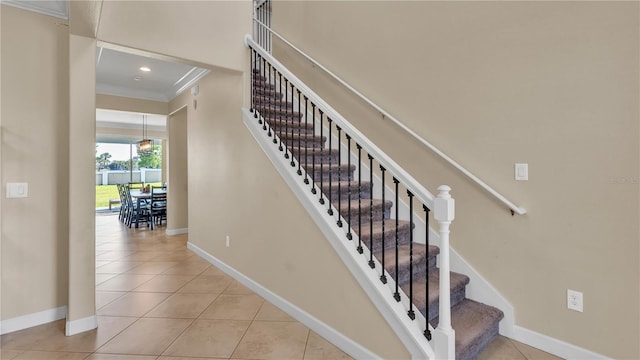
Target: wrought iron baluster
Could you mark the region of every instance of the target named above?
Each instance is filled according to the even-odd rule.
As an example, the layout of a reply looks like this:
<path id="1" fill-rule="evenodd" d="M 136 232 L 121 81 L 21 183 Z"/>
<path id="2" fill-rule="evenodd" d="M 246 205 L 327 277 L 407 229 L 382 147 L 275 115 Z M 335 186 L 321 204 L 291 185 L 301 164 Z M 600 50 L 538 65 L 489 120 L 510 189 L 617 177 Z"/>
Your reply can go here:
<path id="1" fill-rule="evenodd" d="M 361 234 L 362 236 L 362 191 L 361 193 L 362 187 L 362 171 L 361 173 L 362 163 L 361 153 L 362 147 L 357 142 L 356 144 L 358 151 L 358 210 L 358 244 L 357 251 L 361 254 L 363 254 L 362 239 Z"/>
<path id="2" fill-rule="evenodd" d="M 282 137 L 282 130 L 283 126 L 282 121 L 282 114 L 283 113 L 279 112 L 276 120 L 274 116 L 274 121 L 278 121 L 279 123 L 279 136 L 278 134 L 279 140 L 279 150 L 283 152 Z M 282 75 L 279 71 L 278 75 L 279 81 L 279 92 L 277 97 L 280 104 L 282 104 L 283 101 L 282 96 L 283 96 L 282 89 Z M 274 91 L 275 93 L 275 88 Z"/>
<path id="3" fill-rule="evenodd" d="M 261 80 L 264 91 L 266 92 L 268 88 L 266 81 L 265 82 L 266 76 L 267 62 L 265 58 L 262 58 L 262 63 L 261 74 L 262 76 Z M 269 107 L 263 104 L 262 106 L 263 110 L 263 116 L 259 119 L 259 123 L 263 125 L 263 127 L 262 125 L 263 130 L 267 130 L 265 118 L 268 116 Z"/>
<path id="4" fill-rule="evenodd" d="M 426 263 L 425 295 L 425 299 L 427 299 L 427 305 L 426 314 L 424 335 L 428 340 L 432 340 L 432 335 L 429 329 L 428 314 L 428 310 L 429 288 L 428 284 L 429 280 L 429 255 L 428 257 L 429 249 L 429 216 L 430 210 L 427 206 L 423 204 L 423 209 L 425 213 L 425 238 L 426 250 L 427 252 L 425 261 Z"/>
<path id="5" fill-rule="evenodd" d="M 285 129 L 284 134 L 281 134 L 281 136 L 287 137 L 289 122 L 286 116 L 286 113 L 283 113 L 283 110 L 278 113 L 281 114 L 281 118 L 285 121 Z M 285 76 L 285 104 L 287 104 L 288 100 L 288 94 L 289 82 L 287 78 Z M 284 157 L 289 160 L 289 147 L 287 142 L 285 140 L 285 146 L 284 148 L 285 152 Z"/>
<path id="6" fill-rule="evenodd" d="M 264 78 L 265 84 L 270 87 L 270 82 L 272 70 L 272 64 L 268 62 L 268 70 L 267 72 L 269 76 Z M 268 134 L 267 134 L 270 138 L 272 135 L 272 129 L 271 124 L 269 124 L 265 117 L 264 121 L 263 128 L 266 127 L 268 128 Z M 265 102 L 265 105 L 272 106 L 271 102 Z M 275 142 L 275 130 L 273 131 L 274 139 L 273 139 Z M 275 102 L 273 106 L 277 106 Z M 272 119 L 272 117 L 269 118 Z"/>
<path id="7" fill-rule="evenodd" d="M 381 188 L 382 194 L 383 213 L 382 226 L 382 245 L 381 274 L 380 279 L 383 284 L 387 284 L 387 280 L 385 272 L 385 214 L 385 173 L 386 169 L 381 165 L 380 166 L 382 182 Z"/>
<path id="8" fill-rule="evenodd" d="M 409 198 L 409 217 L 410 221 L 409 252 L 409 306 L 410 308 L 407 314 L 413 321 L 415 318 L 415 313 L 413 309 L 413 200 L 414 194 L 409 190 L 407 190 L 407 194 Z"/>
<path id="9" fill-rule="evenodd" d="M 348 231 L 346 235 L 348 240 L 352 240 L 352 235 L 351 228 L 352 224 L 351 217 L 351 204 L 352 198 L 351 194 L 352 180 L 352 176 L 348 176 L 348 209 L 347 213 L 348 219 L 347 218 L 348 224 Z M 347 140 L 347 144 L 348 148 L 347 150 L 348 166 L 350 172 L 351 170 L 351 136 L 345 133 L 345 136 Z"/>
<path id="10" fill-rule="evenodd" d="M 305 175 L 304 182 L 305 184 L 309 184 L 308 175 L 308 146 L 305 146 L 304 155 L 304 165 Z M 308 99 L 306 95 L 304 96 L 305 104 L 304 116 L 305 120 L 305 134 L 307 134 L 308 114 Z"/>
<path id="11" fill-rule="evenodd" d="M 399 181 L 394 175 L 393 180 L 395 187 L 395 288 L 394 299 L 399 303 L 401 299 L 399 292 Z"/>
<path id="12" fill-rule="evenodd" d="M 325 203 L 323 196 L 324 174 L 324 165 L 323 167 L 324 161 L 322 161 L 322 153 L 321 151 L 320 172 L 320 197 L 319 201 L 320 205 Z M 323 135 L 323 121 L 324 115 L 323 111 L 319 109 L 320 119 L 320 136 L 322 139 Z"/>
<path id="13" fill-rule="evenodd" d="M 294 139 L 294 122 L 295 117 L 294 112 L 294 95 L 295 97 L 294 84 L 290 82 L 291 88 L 291 95 L 290 116 L 291 124 L 290 129 L 291 151 L 291 158 L 290 165 L 295 168 L 294 156 L 293 152 L 295 148 Z M 299 136 L 298 139 L 298 144 L 299 144 L 301 140 Z"/>
<path id="14" fill-rule="evenodd" d="M 374 209 L 373 202 L 373 186 L 370 186 L 370 194 L 369 223 L 370 227 L 369 232 L 369 245 L 370 254 L 369 265 L 371 268 L 375 268 L 375 263 L 373 260 L 373 213 Z M 373 184 L 373 156 L 370 154 L 368 154 L 370 172 L 369 173 L 369 181 Z M 382 208 L 384 214 L 384 203 Z"/>
<path id="15" fill-rule="evenodd" d="M 315 183 L 316 182 L 315 177 L 316 172 L 315 167 L 316 150 L 314 149 L 313 148 L 312 157 L 312 174 L 311 178 L 312 184 L 312 188 L 311 190 L 312 194 L 317 194 L 316 190 Z M 311 107 L 312 105 L 312 130 L 315 137 L 316 121 L 316 107 L 315 103 L 312 102 Z"/>
<path id="16" fill-rule="evenodd" d="M 333 215 L 333 212 L 331 204 L 332 200 L 332 190 L 333 174 L 334 170 L 332 166 L 332 158 L 331 154 L 332 148 L 331 141 L 332 143 L 332 124 L 333 120 L 327 116 L 329 127 L 328 137 L 329 139 L 328 153 L 329 165 L 329 174 L 328 187 L 329 185 L 328 194 L 328 198 L 329 202 L 327 211 L 329 215 Z"/>
<path id="17" fill-rule="evenodd" d="M 336 126 L 337 131 L 338 135 L 338 190 L 338 204 L 337 209 L 342 209 L 341 208 L 341 183 L 342 179 L 341 174 L 341 131 L 342 129 L 338 126 Z M 337 225 L 339 227 L 343 227 L 343 223 L 342 220 L 341 215 L 339 212 L 338 216 Z M 340 212 L 339 210 L 337 211 Z"/>

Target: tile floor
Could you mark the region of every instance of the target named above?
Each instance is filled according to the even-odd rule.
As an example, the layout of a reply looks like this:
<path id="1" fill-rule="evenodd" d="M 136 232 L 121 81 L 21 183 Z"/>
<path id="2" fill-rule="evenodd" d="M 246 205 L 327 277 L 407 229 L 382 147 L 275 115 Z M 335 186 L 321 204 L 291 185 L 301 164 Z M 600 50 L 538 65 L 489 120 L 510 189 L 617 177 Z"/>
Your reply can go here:
<path id="1" fill-rule="evenodd" d="M 352 359 L 309 329 L 211 265 L 186 249 L 187 235 L 165 237 L 163 226 L 153 231 L 146 229 L 128 229 L 119 223 L 116 216 L 96 216 L 97 243 L 96 248 L 96 303 L 99 329 L 68 337 L 64 336 L 64 320 L 58 321 L 1 336 L 1 360 L 53 360 L 57 359 L 120 360 L 255 359 Z M 546 353 L 500 336 L 478 359 L 559 359 Z"/>

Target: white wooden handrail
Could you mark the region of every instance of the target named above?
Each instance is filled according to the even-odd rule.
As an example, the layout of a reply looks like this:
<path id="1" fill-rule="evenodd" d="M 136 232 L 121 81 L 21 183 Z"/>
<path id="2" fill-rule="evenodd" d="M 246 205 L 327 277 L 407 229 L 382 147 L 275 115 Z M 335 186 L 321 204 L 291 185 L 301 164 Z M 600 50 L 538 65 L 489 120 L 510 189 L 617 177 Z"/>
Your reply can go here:
<path id="1" fill-rule="evenodd" d="M 308 99 L 315 103 L 319 108 L 324 109 L 324 113 L 329 117 L 358 143 L 362 145 L 367 151 L 371 155 L 375 158 L 378 163 L 394 173 L 395 177 L 409 189 L 413 191 L 415 198 L 432 209 L 435 196 L 430 192 L 370 140 L 350 123 L 311 89 L 262 47 L 259 43 L 255 41 L 249 35 L 245 35 L 245 41 L 246 45 L 254 50 L 264 58 L 269 60 L 272 66 L 282 74 L 292 84 L 303 93 L 307 95 Z"/>
<path id="2" fill-rule="evenodd" d="M 260 26 L 264 28 L 277 37 L 286 44 L 326 73 L 339 83 L 364 101 L 415 139 L 443 159 L 486 191 L 488 192 L 509 208 L 512 214 L 516 214 L 523 215 L 527 213 L 526 209 L 516 205 L 461 165 L 411 129 L 398 120 L 390 114 L 336 75 L 328 69 L 294 45 L 282 36 L 260 21 L 254 18 L 254 21 Z"/>

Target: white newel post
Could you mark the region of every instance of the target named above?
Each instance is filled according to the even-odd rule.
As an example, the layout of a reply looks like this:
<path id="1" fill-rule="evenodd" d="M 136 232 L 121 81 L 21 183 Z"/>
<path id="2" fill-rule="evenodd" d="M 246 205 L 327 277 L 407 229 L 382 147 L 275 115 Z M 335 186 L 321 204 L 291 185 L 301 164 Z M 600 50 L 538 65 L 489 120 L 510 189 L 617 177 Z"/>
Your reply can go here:
<path id="1" fill-rule="evenodd" d="M 439 224 L 440 245 L 439 264 L 440 271 L 439 290 L 439 324 L 434 335 L 436 357 L 439 359 L 455 359 L 455 332 L 451 325 L 450 292 L 450 267 L 449 228 L 451 223 L 455 217 L 455 200 L 450 196 L 451 187 L 444 185 L 438 187 L 439 192 L 434 202 L 434 218 Z"/>

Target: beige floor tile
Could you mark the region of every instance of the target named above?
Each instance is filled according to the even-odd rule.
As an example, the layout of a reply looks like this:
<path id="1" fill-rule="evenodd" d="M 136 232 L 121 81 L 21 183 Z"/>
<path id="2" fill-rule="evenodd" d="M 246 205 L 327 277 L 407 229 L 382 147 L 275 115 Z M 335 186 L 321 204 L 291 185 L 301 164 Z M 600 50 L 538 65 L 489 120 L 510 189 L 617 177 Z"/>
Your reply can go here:
<path id="1" fill-rule="evenodd" d="M 264 301 L 262 298 L 255 294 L 243 295 L 232 295 L 220 294 L 200 316 L 203 319 L 215 319 L 238 320 L 253 320 Z"/>
<path id="2" fill-rule="evenodd" d="M 142 250 L 134 253 L 124 258 L 122 260 L 129 261 L 144 262 L 149 261 L 161 254 L 161 251 L 148 251 Z"/>
<path id="3" fill-rule="evenodd" d="M 529 360 L 557 360 L 562 358 L 556 356 L 525 344 L 511 339 L 507 339 Z"/>
<path id="4" fill-rule="evenodd" d="M 0 359 L 5 360 L 12 360 L 24 351 L 14 350 L 7 350 L 3 349 L 1 350 L 0 351 Z"/>
<path id="5" fill-rule="evenodd" d="M 204 270 L 210 266 L 208 263 L 193 262 L 186 261 L 180 262 L 175 266 L 168 269 L 161 274 L 168 275 L 200 275 Z"/>
<path id="6" fill-rule="evenodd" d="M 239 295 L 243 295 L 254 294 L 254 292 L 248 288 L 237 281 L 233 280 L 229 286 L 224 290 L 223 294 Z"/>
<path id="7" fill-rule="evenodd" d="M 304 360 L 351 360 L 351 357 L 314 332 L 310 331 L 304 355 Z"/>
<path id="8" fill-rule="evenodd" d="M 117 299 L 126 294 L 126 292 L 122 292 L 100 291 L 96 291 L 96 309 L 99 309 Z"/>
<path id="9" fill-rule="evenodd" d="M 227 358 L 231 355 L 245 333 L 250 324 L 250 321 L 218 320 L 209 320 L 197 319 L 162 355 L 176 356 L 199 357 L 220 357 Z"/>
<path id="10" fill-rule="evenodd" d="M 90 355 L 90 353 L 82 353 L 60 352 L 31 351 L 26 351 L 17 356 L 12 360 L 80 360 L 84 359 Z"/>
<path id="11" fill-rule="evenodd" d="M 184 250 L 180 250 L 171 252 L 166 254 L 162 254 L 157 256 L 152 259 L 154 261 L 168 261 L 177 262 L 186 261 L 188 260 L 195 255 L 195 254 L 185 249 Z"/>
<path id="12" fill-rule="evenodd" d="M 215 294 L 186 294 L 175 293 L 144 316 L 146 317 L 173 318 L 197 318 L 215 299 L 219 295 Z"/>
<path id="13" fill-rule="evenodd" d="M 141 264 L 141 262 L 125 261 L 113 261 L 107 264 L 96 268 L 96 273 L 113 273 L 118 274 L 123 273 Z"/>
<path id="14" fill-rule="evenodd" d="M 96 260 L 96 268 L 106 265 L 112 262 L 113 261 L 107 260 Z"/>
<path id="15" fill-rule="evenodd" d="M 188 357 L 183 357 L 165 356 L 161 356 L 156 359 L 161 360 L 219 360 L 220 358 L 199 357 L 198 358 Z"/>
<path id="16" fill-rule="evenodd" d="M 237 359 L 263 359 L 267 360 L 296 359 L 302 359 L 309 330 L 303 325 L 299 323 L 287 322 L 271 322 L 255 321 L 251 325 L 231 357 Z"/>
<path id="17" fill-rule="evenodd" d="M 255 317 L 255 320 L 266 321 L 285 321 L 296 322 L 297 320 L 293 318 L 275 306 L 270 303 L 265 301 Z"/>
<path id="18" fill-rule="evenodd" d="M 119 274 L 110 274 L 100 273 L 96 273 L 96 277 L 95 275 L 96 281 L 96 285 L 98 285 L 108 280 L 113 278 Z"/>
<path id="19" fill-rule="evenodd" d="M 158 358 L 154 355 L 130 355 L 108 354 L 97 354 L 97 353 L 90 356 L 85 360 L 153 360 Z"/>
<path id="20" fill-rule="evenodd" d="M 166 293 L 142 292 L 130 292 L 98 310 L 97 314 L 104 316 L 130 316 L 141 317 L 170 296 L 170 294 Z"/>
<path id="21" fill-rule="evenodd" d="M 154 278 L 138 287 L 132 290 L 138 292 L 138 291 L 149 292 L 175 292 L 190 281 L 196 276 L 194 275 L 156 275 Z"/>
<path id="22" fill-rule="evenodd" d="M 129 274 L 119 274 L 119 275 L 111 279 L 104 282 L 96 287 L 96 291 L 130 291 L 148 281 L 152 279 L 155 275 Z"/>
<path id="23" fill-rule="evenodd" d="M 481 352 L 477 358 L 477 360 L 528 360 L 516 347 L 508 338 L 501 336 L 497 336 L 489 345 L 483 352 Z"/>
<path id="24" fill-rule="evenodd" d="M 126 257 L 129 256 L 134 253 L 134 251 L 128 250 L 111 250 L 102 253 L 98 255 L 96 255 L 96 260 L 100 261 L 107 260 L 121 260 Z"/>
<path id="25" fill-rule="evenodd" d="M 38 350 L 37 345 L 42 341 L 50 337 L 62 337 L 65 330 L 65 320 L 59 320 L 57 321 L 41 325 L 18 331 L 3 335 L 0 337 L 1 341 L 1 346 L 3 350 Z"/>
<path id="26" fill-rule="evenodd" d="M 231 282 L 232 280 L 229 276 L 225 275 L 207 276 L 203 275 L 199 275 L 179 290 L 180 293 L 215 293 L 217 294 L 222 293 Z"/>
<path id="27" fill-rule="evenodd" d="M 215 276 L 226 275 L 223 271 L 219 269 L 214 266 L 210 265 L 205 270 L 201 275 L 206 276 Z"/>
<path id="28" fill-rule="evenodd" d="M 159 355 L 191 324 L 192 320 L 178 319 L 168 319 L 142 318 L 137 321 L 96 351 L 100 353 L 126 354 L 135 355 Z"/>
<path id="29" fill-rule="evenodd" d="M 64 331 L 60 331 L 39 341 L 34 347 L 35 350 L 65 352 L 82 352 L 89 353 L 93 352 L 109 340 L 136 321 L 136 318 L 118 317 L 106 317 L 98 316 L 98 328 L 93 330 L 84 332 L 71 336 L 65 336 Z"/>
<path id="30" fill-rule="evenodd" d="M 148 261 L 141 264 L 137 266 L 126 272 L 128 274 L 160 274 L 170 268 L 178 264 L 177 262 L 169 262 L 163 261 L 165 262 Z"/>

